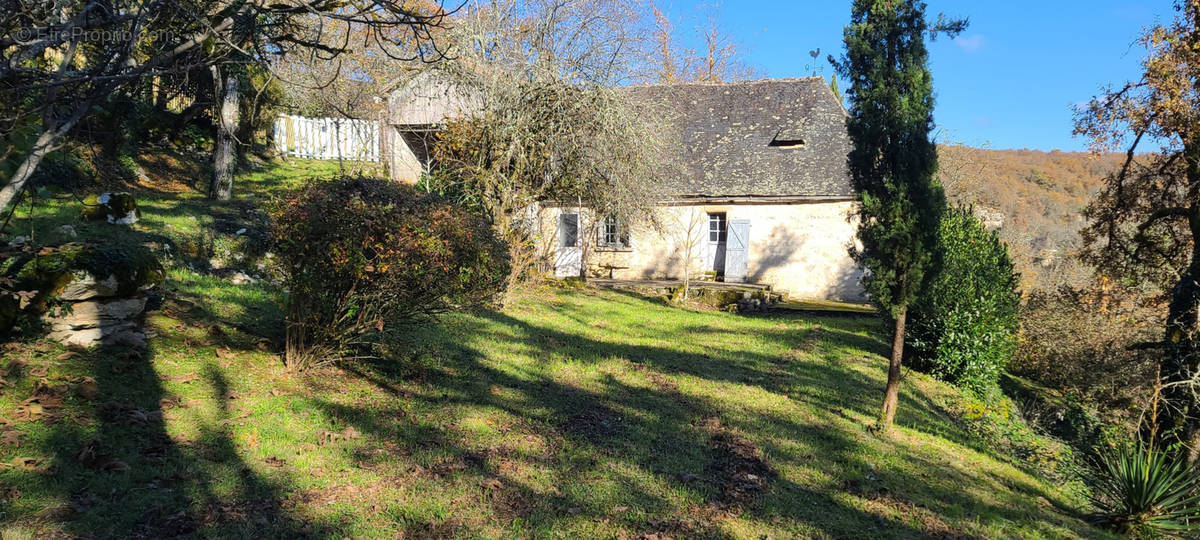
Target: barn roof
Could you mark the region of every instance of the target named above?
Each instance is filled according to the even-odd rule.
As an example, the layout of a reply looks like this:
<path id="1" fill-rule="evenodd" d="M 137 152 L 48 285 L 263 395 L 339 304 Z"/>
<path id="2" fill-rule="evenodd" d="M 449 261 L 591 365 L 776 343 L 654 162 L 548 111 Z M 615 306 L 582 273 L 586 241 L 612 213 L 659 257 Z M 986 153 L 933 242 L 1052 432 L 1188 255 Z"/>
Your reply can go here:
<path id="1" fill-rule="evenodd" d="M 845 127 L 845 110 L 821 77 L 797 79 L 775 79 L 727 83 L 680 83 L 631 86 L 626 89 L 650 110 L 661 111 L 674 143 L 667 146 L 673 148 L 684 172 L 667 187 L 674 195 L 683 197 L 848 197 L 852 195 L 846 162 L 851 146 Z"/>

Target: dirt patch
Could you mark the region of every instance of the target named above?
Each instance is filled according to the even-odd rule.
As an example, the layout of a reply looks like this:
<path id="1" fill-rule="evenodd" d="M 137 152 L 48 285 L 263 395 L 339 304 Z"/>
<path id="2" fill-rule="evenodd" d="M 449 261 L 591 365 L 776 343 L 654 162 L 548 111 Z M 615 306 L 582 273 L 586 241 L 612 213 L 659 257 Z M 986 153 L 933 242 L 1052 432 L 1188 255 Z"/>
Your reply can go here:
<path id="1" fill-rule="evenodd" d="M 206 527 L 211 527 L 219 524 L 238 523 L 257 526 L 267 530 L 291 524 L 282 514 L 281 504 L 272 499 L 263 499 L 248 501 L 214 501 L 209 503 L 200 517 L 200 522 Z"/>
<path id="2" fill-rule="evenodd" d="M 651 369 L 643 369 L 647 377 L 654 386 L 661 392 L 671 394 L 677 397 L 683 397 L 676 382 L 658 372 Z"/>
<path id="3" fill-rule="evenodd" d="M 172 512 L 160 507 L 153 507 L 140 515 L 136 523 L 131 538 L 177 538 L 195 534 L 198 529 L 198 521 L 185 510 L 176 512 Z"/>
<path id="4" fill-rule="evenodd" d="M 566 434 L 584 439 L 594 443 L 609 441 L 621 432 L 620 416 L 614 411 L 602 405 L 594 405 L 586 409 L 570 416 L 559 426 Z"/>
<path id="5" fill-rule="evenodd" d="M 490 481 L 485 481 L 482 485 L 484 492 L 483 497 L 489 500 L 495 514 L 505 520 L 523 519 L 527 521 L 534 512 L 536 507 L 536 498 L 533 494 L 526 492 L 520 488 L 507 485 L 494 479 Z"/>
<path id="6" fill-rule="evenodd" d="M 461 531 L 466 528 L 465 524 L 461 521 L 455 518 L 451 518 L 438 522 L 412 523 L 405 528 L 402 538 L 411 538 L 445 539 L 461 537 Z"/>
<path id="7" fill-rule="evenodd" d="M 875 493 L 864 496 L 864 505 L 867 510 L 883 517 L 894 513 L 896 517 L 891 520 L 899 520 L 923 530 L 932 538 L 962 540 L 969 540 L 982 539 L 983 537 L 967 533 L 950 525 L 934 512 L 918 504 L 880 493 Z"/>
<path id="8" fill-rule="evenodd" d="M 762 493 L 766 492 L 777 475 L 767 462 L 761 450 L 749 439 L 734 430 L 723 425 L 717 417 L 709 417 L 702 421 L 701 427 L 710 434 L 709 446 L 715 458 L 709 469 L 717 476 L 718 504 L 728 508 L 742 508 L 753 504 Z"/>

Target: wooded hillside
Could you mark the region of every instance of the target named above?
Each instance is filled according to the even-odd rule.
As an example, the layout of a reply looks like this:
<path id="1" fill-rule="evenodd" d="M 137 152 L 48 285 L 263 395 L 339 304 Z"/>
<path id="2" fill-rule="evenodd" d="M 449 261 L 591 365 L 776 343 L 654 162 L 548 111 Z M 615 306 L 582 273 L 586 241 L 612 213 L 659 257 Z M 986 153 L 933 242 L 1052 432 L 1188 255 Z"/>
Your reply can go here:
<path id="1" fill-rule="evenodd" d="M 1091 274 L 1068 256 L 1081 246 L 1078 233 L 1084 222 L 1081 212 L 1109 172 L 1120 166 L 1122 156 L 1118 154 L 1096 155 L 1084 152 L 1020 150 L 992 150 L 960 146 L 941 146 L 940 151 L 940 176 L 950 199 L 957 204 L 974 204 L 978 215 L 991 227 L 1001 226 L 1001 236 L 1009 243 L 1016 266 L 1022 274 L 1021 284 L 1024 289 L 1055 287 L 1059 285 L 1079 283 Z"/>

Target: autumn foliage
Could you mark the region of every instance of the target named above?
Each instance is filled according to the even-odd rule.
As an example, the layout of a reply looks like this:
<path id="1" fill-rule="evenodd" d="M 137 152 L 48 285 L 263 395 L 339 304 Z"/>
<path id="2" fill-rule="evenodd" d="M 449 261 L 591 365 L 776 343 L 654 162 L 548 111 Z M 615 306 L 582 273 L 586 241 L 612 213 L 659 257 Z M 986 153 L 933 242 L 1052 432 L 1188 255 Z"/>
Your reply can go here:
<path id="1" fill-rule="evenodd" d="M 978 215 L 989 216 L 990 226 L 1000 226 L 1000 237 L 1007 245 L 1020 277 L 1020 288 L 1027 293 L 1036 290 L 1053 291 L 1063 286 L 1086 287 L 1093 281 L 1092 268 L 1079 262 L 1074 256 L 1082 247 L 1079 232 L 1085 225 L 1083 209 L 1104 184 L 1104 178 L 1119 167 L 1123 156 L 1111 153 L 1097 154 L 1082 152 L 1020 150 L 999 150 L 943 145 L 939 147 L 939 178 L 951 203 L 974 206 Z"/>
<path id="2" fill-rule="evenodd" d="M 287 365 L 301 370 L 317 363 L 361 355 L 387 327 L 455 309 L 484 303 L 500 291 L 508 274 L 507 248 L 494 235 L 487 221 L 454 205 L 405 185 L 375 178 L 358 176 L 312 181 L 278 202 L 273 211 L 273 242 L 287 291 Z"/>

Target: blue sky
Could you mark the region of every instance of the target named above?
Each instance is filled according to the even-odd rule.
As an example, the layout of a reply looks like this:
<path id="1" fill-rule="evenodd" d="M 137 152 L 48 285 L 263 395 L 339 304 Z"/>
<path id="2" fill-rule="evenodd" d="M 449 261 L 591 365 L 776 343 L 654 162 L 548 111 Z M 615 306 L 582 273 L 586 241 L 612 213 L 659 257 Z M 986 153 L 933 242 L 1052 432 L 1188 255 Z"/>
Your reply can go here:
<path id="1" fill-rule="evenodd" d="M 954 42 L 943 38 L 930 45 L 931 64 L 938 101 L 936 116 L 939 142 L 956 142 L 999 149 L 1019 148 L 1085 150 L 1088 141 L 1072 136 L 1072 104 L 1086 101 L 1104 86 L 1137 78 L 1143 50 L 1133 44 L 1144 26 L 1173 18 L 1171 0 L 1114 1 L 1104 0 L 1013 0 L 996 2 L 928 0 L 928 15 L 934 19 L 939 12 L 970 19 L 971 27 Z M 795 77 L 813 74 L 810 51 L 820 46 L 821 58 L 818 68 L 827 79 L 833 71 L 824 58 L 842 53 L 842 29 L 849 18 L 850 0 L 727 0 L 718 7 L 722 26 L 748 48 L 750 62 L 765 70 L 767 77 Z M 695 5 L 713 3 L 689 0 L 658 0 L 660 7 L 672 13 L 680 39 L 697 25 Z"/>

